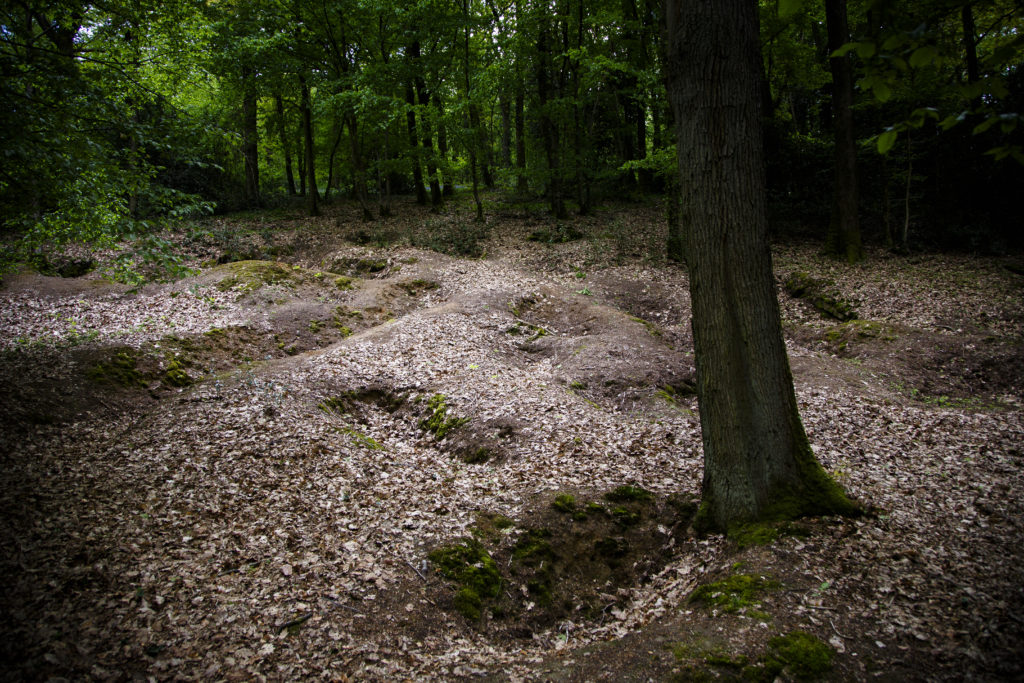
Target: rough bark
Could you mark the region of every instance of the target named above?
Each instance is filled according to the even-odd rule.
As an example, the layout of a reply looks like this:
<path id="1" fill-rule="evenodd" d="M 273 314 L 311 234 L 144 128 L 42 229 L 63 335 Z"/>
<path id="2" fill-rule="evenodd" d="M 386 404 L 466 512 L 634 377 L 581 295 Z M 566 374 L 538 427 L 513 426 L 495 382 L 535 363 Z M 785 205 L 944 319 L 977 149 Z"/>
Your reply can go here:
<path id="1" fill-rule="evenodd" d="M 832 89 L 832 105 L 835 143 L 834 160 L 834 188 L 832 212 L 827 239 L 827 248 L 829 252 L 852 263 L 863 259 L 863 253 L 858 210 L 859 198 L 857 176 L 856 145 L 853 127 L 853 72 L 851 58 L 848 54 L 841 57 L 830 57 L 829 62 L 833 80 Z M 849 40 L 846 0 L 825 0 L 829 54 L 833 53 Z"/>
<path id="2" fill-rule="evenodd" d="M 680 211 L 688 230 L 685 246 L 693 310 L 692 319 L 705 466 L 700 523 L 707 529 L 728 530 L 744 523 L 814 514 L 854 512 L 856 508 L 816 461 L 801 423 L 783 338 L 767 236 L 764 163 L 761 135 L 760 85 L 761 65 L 756 4 L 745 0 L 666 1 L 667 48 L 666 81 L 677 133 L 681 186 Z"/>

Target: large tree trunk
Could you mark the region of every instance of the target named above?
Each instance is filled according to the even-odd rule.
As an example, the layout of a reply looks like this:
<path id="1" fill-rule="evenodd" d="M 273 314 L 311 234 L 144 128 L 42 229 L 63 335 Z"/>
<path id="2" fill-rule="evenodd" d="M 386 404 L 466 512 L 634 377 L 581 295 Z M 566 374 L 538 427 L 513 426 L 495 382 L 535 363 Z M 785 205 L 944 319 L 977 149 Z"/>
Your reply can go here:
<path id="1" fill-rule="evenodd" d="M 258 125 L 257 110 L 258 96 L 254 81 L 254 77 L 250 68 L 246 67 L 242 69 L 243 101 L 243 150 L 245 182 L 244 187 L 246 205 L 251 208 L 256 208 L 260 206 L 258 151 Z"/>
<path id="2" fill-rule="evenodd" d="M 685 247 L 693 311 L 692 318 L 704 454 L 703 498 L 699 523 L 705 529 L 727 530 L 748 522 L 817 514 L 854 512 L 856 508 L 815 459 L 801 423 L 783 338 L 767 235 L 764 164 L 761 131 L 760 90 L 761 64 L 756 4 L 747 0 L 667 0 L 666 82 L 677 133 L 681 188 L 680 210 L 687 232 Z"/>
<path id="3" fill-rule="evenodd" d="M 827 250 L 834 255 L 842 257 L 851 263 L 863 260 L 863 253 L 858 211 L 858 194 L 856 148 L 853 126 L 852 106 L 853 102 L 853 72 L 849 54 L 841 57 L 830 57 L 829 62 L 833 78 L 832 97 L 835 138 L 834 191 L 832 213 L 827 239 Z M 828 37 L 828 48 L 831 55 L 849 40 L 846 0 L 825 0 Z"/>
<path id="4" fill-rule="evenodd" d="M 307 212 L 309 216 L 319 216 L 319 197 L 315 173 L 315 155 L 310 94 L 310 90 L 304 78 L 300 77 L 301 97 L 301 110 L 304 144 L 305 170 L 304 175 L 306 179 L 307 190 L 306 194 Z"/>

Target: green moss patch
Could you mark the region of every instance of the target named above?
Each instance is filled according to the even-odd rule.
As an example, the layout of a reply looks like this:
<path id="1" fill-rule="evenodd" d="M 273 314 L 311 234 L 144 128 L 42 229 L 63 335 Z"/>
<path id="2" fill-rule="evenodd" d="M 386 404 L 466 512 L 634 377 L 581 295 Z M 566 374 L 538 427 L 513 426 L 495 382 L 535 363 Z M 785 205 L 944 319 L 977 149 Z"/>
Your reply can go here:
<path id="1" fill-rule="evenodd" d="M 297 270 L 283 263 L 253 260 L 235 262 L 220 266 L 217 270 L 225 275 L 216 286 L 219 291 L 239 290 L 246 293 L 255 291 L 267 285 L 278 285 L 293 286 L 304 278 L 301 269 Z"/>
<path id="2" fill-rule="evenodd" d="M 833 648 L 811 634 L 801 631 L 795 631 L 773 638 L 769 641 L 768 653 L 762 657 L 757 665 L 744 668 L 742 673 L 744 679 L 761 683 L 769 683 L 781 677 L 803 681 L 819 680 L 831 671 L 833 664 L 834 652 Z"/>
<path id="3" fill-rule="evenodd" d="M 841 321 L 848 321 L 857 318 L 857 314 L 853 304 L 847 300 L 838 292 L 834 288 L 834 283 L 827 280 L 811 277 L 807 272 L 797 271 L 786 277 L 783 283 L 784 289 L 790 296 L 807 301 L 811 306 L 824 316 Z"/>
<path id="4" fill-rule="evenodd" d="M 446 397 L 439 393 L 430 397 L 427 402 L 429 413 L 419 424 L 420 428 L 433 434 L 438 440 L 442 440 L 453 430 L 467 423 L 470 418 L 447 417 L 448 408 L 446 402 Z"/>
<path id="5" fill-rule="evenodd" d="M 168 366 L 161 378 L 164 383 L 170 386 L 181 388 L 192 385 L 195 381 L 184 368 L 182 362 L 176 358 L 169 361 Z"/>
<path id="6" fill-rule="evenodd" d="M 758 523 L 738 525 L 729 530 L 728 537 L 736 543 L 740 549 L 755 546 L 763 546 L 770 545 L 782 536 L 805 537 L 810 535 L 810 529 L 803 525 L 787 521 L 779 523 Z"/>
<path id="7" fill-rule="evenodd" d="M 723 580 L 703 585 L 694 590 L 690 597 L 690 601 L 700 603 L 708 607 L 718 609 L 727 613 L 736 613 L 759 605 L 761 596 L 780 587 L 777 581 L 765 577 L 746 574 L 735 574 Z"/>
<path id="8" fill-rule="evenodd" d="M 411 280 L 404 280 L 395 284 L 411 296 L 416 296 L 424 292 L 434 290 L 439 288 L 440 284 L 434 281 L 422 279 L 415 279 Z"/>
<path id="9" fill-rule="evenodd" d="M 454 600 L 455 608 L 467 618 L 475 621 L 480 619 L 485 604 L 501 596 L 502 579 L 496 564 L 491 556 L 480 542 L 474 539 L 468 539 L 464 542 L 436 549 L 429 554 L 429 559 L 443 576 L 456 584 L 457 591 Z"/>
<path id="10" fill-rule="evenodd" d="M 653 500 L 654 496 L 651 492 L 639 487 L 631 485 L 622 485 L 604 494 L 604 498 L 612 502 L 622 503 L 631 502 L 644 502 Z"/>
<path id="11" fill-rule="evenodd" d="M 147 382 L 137 368 L 138 360 L 137 352 L 132 349 L 121 349 L 112 354 L 108 360 L 99 362 L 88 369 L 86 373 L 88 378 L 96 382 L 115 385 L 128 388 L 143 388 L 147 386 Z"/>
<path id="12" fill-rule="evenodd" d="M 890 342 L 895 341 L 898 337 L 896 329 L 884 323 L 858 319 L 839 324 L 825 332 L 822 339 L 834 348 L 840 354 L 850 351 L 851 345 L 873 341 Z"/>
<path id="13" fill-rule="evenodd" d="M 523 519 L 512 520 L 498 513 L 479 512 L 472 532 L 475 539 L 493 560 L 502 582 L 501 594 L 494 598 L 481 600 L 479 610 L 489 610 L 494 619 L 488 622 L 488 628 L 505 629 L 508 633 L 529 634 L 552 627 L 564 620 L 597 619 L 607 615 L 618 589 L 637 586 L 658 573 L 669 559 L 685 547 L 685 543 L 668 543 L 668 534 L 684 534 L 691 520 L 692 509 L 653 496 L 631 495 L 640 498 L 616 506 L 644 512 L 634 524 L 623 525 L 600 503 L 590 502 L 581 494 L 564 492 L 544 500 Z M 460 597 L 457 610 L 467 609 L 470 616 L 476 615 L 472 595 Z M 466 558 L 472 563 L 480 558 Z"/>

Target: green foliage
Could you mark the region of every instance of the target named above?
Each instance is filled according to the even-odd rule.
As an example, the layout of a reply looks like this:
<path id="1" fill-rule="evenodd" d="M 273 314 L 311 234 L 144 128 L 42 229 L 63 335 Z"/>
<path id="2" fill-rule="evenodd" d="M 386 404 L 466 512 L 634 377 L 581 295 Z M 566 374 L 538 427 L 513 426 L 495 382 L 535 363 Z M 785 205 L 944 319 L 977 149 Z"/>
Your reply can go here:
<path id="1" fill-rule="evenodd" d="M 432 221 L 427 225 L 425 233 L 417 233 L 412 236 L 411 241 L 414 246 L 420 247 L 455 256 L 478 258 L 484 256 L 484 249 L 481 241 L 487 238 L 489 231 L 486 223 L 472 221 L 457 215 L 450 219 L 440 219 Z"/>
<path id="2" fill-rule="evenodd" d="M 0 176 L 0 212 L 3 228 L 18 235 L 23 255 L 41 247 L 59 247 L 72 241 L 108 246 L 122 240 L 133 244 L 166 221 L 210 211 L 211 205 L 185 186 L 176 184 L 172 171 L 202 164 L 194 154 L 198 122 L 189 118 L 169 100 L 174 73 L 180 85 L 196 56 L 198 43 L 178 40 L 184 30 L 201 39 L 202 31 L 194 24 L 200 16 L 195 5 L 172 0 L 155 13 L 142 6 L 122 3 L 77 6 L 39 5 L 17 16 L 4 12 L 0 46 L 0 69 L 3 73 L 2 101 L 18 105 L 0 108 L 0 149 L 4 150 L 4 171 Z M 140 256 L 158 265 L 152 243 L 135 244 Z M 141 57 L 144 52 L 175 51 L 175 60 L 148 60 Z M 128 273 L 119 279 L 133 280 Z"/>

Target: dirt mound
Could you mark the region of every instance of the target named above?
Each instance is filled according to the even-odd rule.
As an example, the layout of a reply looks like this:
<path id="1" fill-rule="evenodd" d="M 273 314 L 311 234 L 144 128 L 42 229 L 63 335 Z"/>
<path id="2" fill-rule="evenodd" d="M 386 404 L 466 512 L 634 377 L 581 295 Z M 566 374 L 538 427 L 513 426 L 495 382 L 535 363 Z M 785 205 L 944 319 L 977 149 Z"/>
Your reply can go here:
<path id="1" fill-rule="evenodd" d="M 530 363 L 544 358 L 553 366 L 556 376 L 574 391 L 598 401 L 610 400 L 619 405 L 633 405 L 648 400 L 660 390 L 693 386 L 695 371 L 692 360 L 692 349 L 677 348 L 667 342 L 664 333 L 655 325 L 610 306 L 592 302 L 588 297 L 570 295 L 548 288 L 510 302 L 509 306 L 515 321 L 507 330 L 508 334 L 522 339 L 518 346 Z"/>

